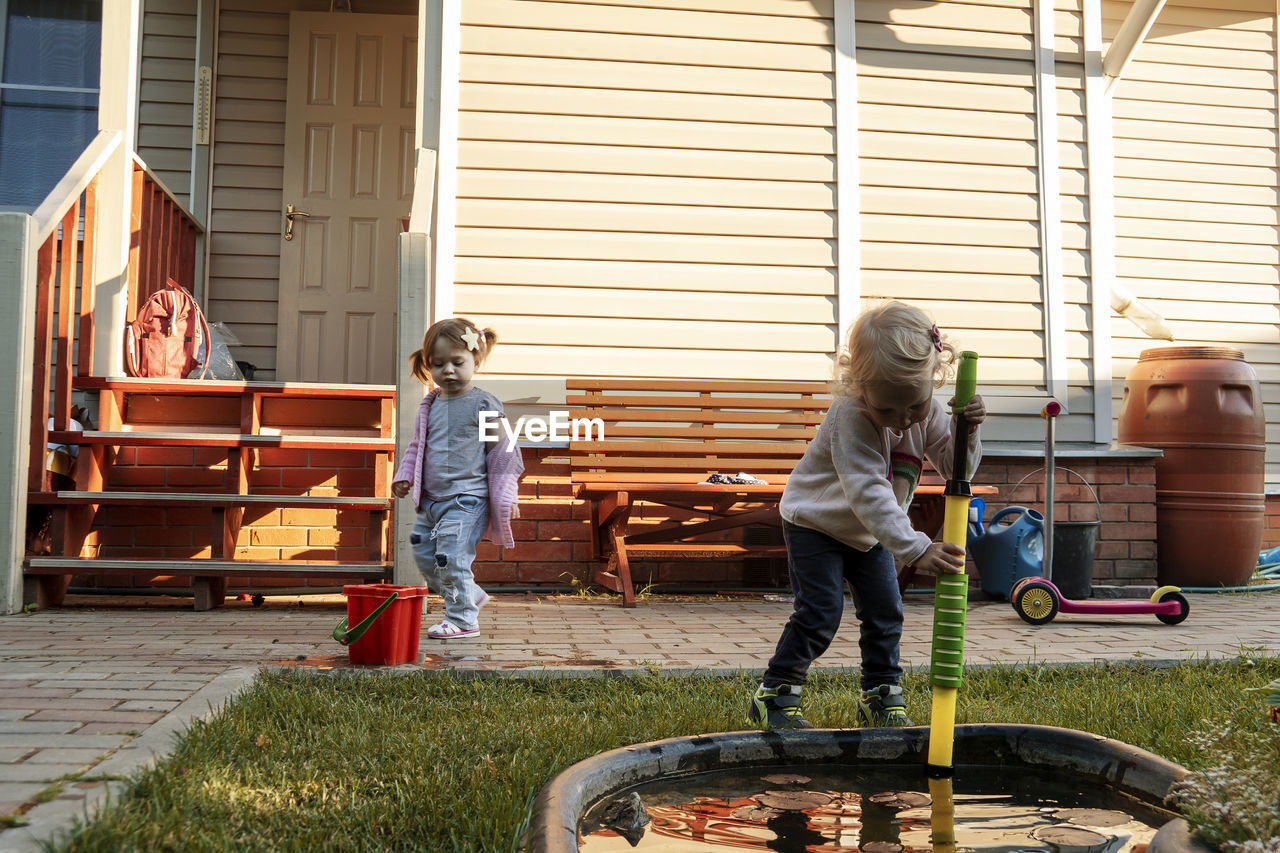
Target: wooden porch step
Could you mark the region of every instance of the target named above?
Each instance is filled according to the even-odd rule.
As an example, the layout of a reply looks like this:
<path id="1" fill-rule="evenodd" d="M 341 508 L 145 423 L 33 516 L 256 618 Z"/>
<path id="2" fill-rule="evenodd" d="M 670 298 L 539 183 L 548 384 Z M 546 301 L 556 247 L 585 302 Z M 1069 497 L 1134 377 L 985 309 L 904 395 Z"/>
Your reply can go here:
<path id="1" fill-rule="evenodd" d="M 84 431 L 49 431 L 48 440 L 50 444 L 129 446 L 169 446 L 202 447 L 363 450 L 385 452 L 394 451 L 395 438 L 340 435 L 316 435 L 217 433 L 194 432 L 112 431 L 88 430 Z"/>
<path id="2" fill-rule="evenodd" d="M 389 510 L 392 503 L 390 498 L 343 496 L 313 496 L 252 494 L 119 491 L 111 492 L 87 491 L 32 492 L 28 497 L 28 503 L 45 504 L 103 504 L 119 506 L 218 506 L 223 507 L 246 506 L 264 506 L 287 508 L 323 508 L 377 510 Z"/>
<path id="3" fill-rule="evenodd" d="M 194 610 L 203 611 L 222 605 L 229 577 L 345 578 L 386 580 L 391 577 L 393 564 L 385 561 L 354 562 L 318 561 L 139 560 L 133 559 L 100 559 L 61 557 L 31 557 L 24 562 L 24 574 L 30 576 L 35 588 L 35 603 L 41 607 L 60 604 L 71 575 L 112 573 L 143 577 L 180 576 L 193 578 Z"/>
<path id="4" fill-rule="evenodd" d="M 73 378 L 73 388 L 85 390 L 109 390 L 155 394 L 199 395 L 208 396 L 239 396 L 245 393 L 295 397 L 331 397 L 377 399 L 395 399 L 395 385 L 384 385 L 258 381 L 241 381 L 82 376 Z"/>
<path id="5" fill-rule="evenodd" d="M 248 577 L 252 576 L 319 577 L 386 577 L 394 564 L 389 562 L 285 561 L 173 560 L 101 559 L 61 557 L 30 557 L 26 562 L 26 573 L 42 575 L 56 574 L 111 573 L 140 575 Z"/>

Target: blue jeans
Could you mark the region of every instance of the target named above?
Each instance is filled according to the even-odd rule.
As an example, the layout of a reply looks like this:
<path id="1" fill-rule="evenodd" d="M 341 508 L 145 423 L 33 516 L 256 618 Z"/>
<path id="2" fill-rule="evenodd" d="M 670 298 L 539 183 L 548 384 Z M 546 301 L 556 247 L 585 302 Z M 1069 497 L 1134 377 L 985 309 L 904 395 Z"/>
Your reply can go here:
<path id="1" fill-rule="evenodd" d="M 478 608 L 476 603 L 483 595 L 483 591 L 475 584 L 472 569 L 476 548 L 483 537 L 488 523 L 488 498 L 469 495 L 461 495 L 437 501 L 423 500 L 410 536 L 415 561 L 423 576 L 430 592 L 442 594 L 445 605 L 445 618 L 459 628 L 469 631 L 478 627 Z"/>
<path id="2" fill-rule="evenodd" d="M 812 662 L 826 651 L 840 627 L 844 603 L 844 582 L 852 588 L 856 616 L 860 620 L 861 684 L 864 691 L 885 684 L 896 684 L 900 681 L 899 648 L 903 622 L 902 600 L 892 555 L 879 543 L 865 553 L 815 530 L 784 522 L 783 529 L 788 555 L 791 586 L 795 596 L 794 609 L 782 633 L 762 681 L 767 688 L 781 684 L 804 685 L 807 681 L 807 673 Z"/>

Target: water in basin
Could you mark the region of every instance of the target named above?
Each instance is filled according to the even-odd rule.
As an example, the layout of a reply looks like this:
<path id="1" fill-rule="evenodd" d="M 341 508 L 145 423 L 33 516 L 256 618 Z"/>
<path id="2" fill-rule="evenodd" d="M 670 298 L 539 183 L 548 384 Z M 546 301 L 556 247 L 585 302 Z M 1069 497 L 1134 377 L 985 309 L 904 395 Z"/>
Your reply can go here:
<path id="1" fill-rule="evenodd" d="M 927 779 L 922 768 L 824 765 L 724 770 L 656 780 L 600 800 L 585 811 L 580 824 L 581 852 L 633 851 L 672 853 L 736 849 L 800 853 L 954 851 L 1052 851 L 1064 853 L 1140 853 L 1170 814 L 1103 786 L 1086 781 L 1070 772 L 1012 768 L 959 767 L 949 785 Z M 954 806 L 954 823 L 946 823 L 945 806 Z"/>

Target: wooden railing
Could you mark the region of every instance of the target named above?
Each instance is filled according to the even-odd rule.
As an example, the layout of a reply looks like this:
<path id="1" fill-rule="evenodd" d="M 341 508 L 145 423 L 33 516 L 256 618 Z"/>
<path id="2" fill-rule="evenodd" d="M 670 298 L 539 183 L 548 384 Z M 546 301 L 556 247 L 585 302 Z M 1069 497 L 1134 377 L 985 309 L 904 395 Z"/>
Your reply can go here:
<path id="1" fill-rule="evenodd" d="M 99 133 L 34 213 L 37 253 L 32 422 L 30 428 L 29 492 L 43 489 L 47 432 L 51 407 L 54 432 L 67 430 L 71 410 L 73 376 L 92 376 L 95 341 L 94 302 L 100 176 L 105 165 L 121 144 L 122 135 L 118 130 Z M 132 321 L 138 304 L 171 277 L 190 289 L 194 283 L 196 240 L 202 229 L 166 187 L 134 155 L 130 233 L 127 319 Z M 109 334 L 119 334 L 121 330 L 105 330 Z"/>
<path id="2" fill-rule="evenodd" d="M 129 260 L 127 323 L 135 318 L 138 306 L 152 294 L 161 289 L 169 277 L 193 293 L 197 237 L 203 230 L 190 213 L 135 154 L 132 180 L 131 229 Z"/>
<path id="3" fill-rule="evenodd" d="M 34 344 L 33 393 L 28 490 L 37 491 L 43 487 L 47 428 L 52 398 L 54 430 L 66 430 L 70 418 L 72 375 L 86 376 L 92 373 L 94 342 L 93 316 L 99 180 L 104 165 L 121 144 L 122 133 L 103 131 L 94 139 L 33 214 L 37 249 L 36 290 L 36 332 Z M 83 237 L 79 232 L 83 212 Z"/>

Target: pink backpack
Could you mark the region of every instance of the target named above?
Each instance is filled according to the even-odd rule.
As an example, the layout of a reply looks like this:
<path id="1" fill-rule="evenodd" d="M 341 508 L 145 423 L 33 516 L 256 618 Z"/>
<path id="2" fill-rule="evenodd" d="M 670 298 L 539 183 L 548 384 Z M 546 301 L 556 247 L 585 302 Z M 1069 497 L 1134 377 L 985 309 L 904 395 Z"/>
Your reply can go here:
<path id="1" fill-rule="evenodd" d="M 170 278 L 164 288 L 151 295 L 139 308 L 136 318 L 125 330 L 125 369 L 131 376 L 158 378 L 185 378 L 199 363 L 197 355 L 210 341 L 209 327 L 196 301 L 186 289 Z M 208 371 L 207 359 L 198 377 L 203 379 Z"/>

